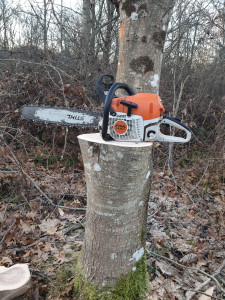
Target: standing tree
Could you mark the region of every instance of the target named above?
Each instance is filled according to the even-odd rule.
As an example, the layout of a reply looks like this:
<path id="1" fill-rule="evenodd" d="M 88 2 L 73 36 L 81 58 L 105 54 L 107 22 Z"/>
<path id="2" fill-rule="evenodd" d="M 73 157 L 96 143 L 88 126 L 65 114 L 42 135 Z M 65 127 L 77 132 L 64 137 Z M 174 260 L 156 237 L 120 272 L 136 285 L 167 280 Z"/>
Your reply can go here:
<path id="1" fill-rule="evenodd" d="M 147 289 L 148 281 L 145 254 L 146 221 L 150 187 L 150 176 L 152 169 L 152 162 L 151 155 L 152 143 L 136 143 L 106 142 L 101 139 L 97 133 L 78 136 L 84 163 L 87 186 L 87 218 L 84 243 L 81 258 L 78 262 L 75 281 L 75 290 L 81 299 L 105 299 L 116 300 L 120 299 L 133 300 L 143 299 Z M 117 81 L 129 83 L 138 92 L 158 92 L 163 49 L 166 31 L 173 6 L 175 1 L 132 0 L 121 0 L 119 7 L 121 19 L 119 57 Z"/>
<path id="2" fill-rule="evenodd" d="M 118 66 L 117 74 L 116 78 L 118 82 L 131 83 L 133 88 L 136 92 L 147 92 L 158 93 L 164 44 L 168 25 L 175 2 L 175 0 L 162 0 L 158 1 L 152 0 L 122 0 L 120 3 L 120 40 Z"/>
<path id="3" fill-rule="evenodd" d="M 44 51 L 45 55 L 47 53 L 48 45 L 48 33 L 50 24 L 51 16 L 51 10 L 49 13 L 50 6 L 50 2 L 46 0 L 43 0 L 43 2 L 41 2 L 41 6 L 40 7 L 38 2 L 37 4 L 36 2 L 37 6 L 36 8 L 33 3 L 29 0 L 29 3 L 31 7 L 31 9 L 37 21 L 41 28 L 42 32 L 42 38 Z"/>

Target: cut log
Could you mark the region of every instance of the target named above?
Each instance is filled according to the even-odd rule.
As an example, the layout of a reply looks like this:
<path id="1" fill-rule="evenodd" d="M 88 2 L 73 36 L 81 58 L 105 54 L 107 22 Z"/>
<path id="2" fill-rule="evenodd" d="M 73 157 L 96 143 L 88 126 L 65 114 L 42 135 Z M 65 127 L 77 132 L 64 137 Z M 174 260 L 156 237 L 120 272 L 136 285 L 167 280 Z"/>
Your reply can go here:
<path id="1" fill-rule="evenodd" d="M 29 288 L 30 279 L 31 277 L 28 266 L 27 264 L 17 264 L 13 266 L 8 268 L 7 268 L 3 266 L 0 266 L 0 299 L 2 300 L 6 300 L 13 299 L 19 296 L 24 294 Z"/>
<path id="2" fill-rule="evenodd" d="M 102 139 L 101 134 L 96 134 L 87 134 L 78 136 L 84 163 L 87 188 L 87 211 L 84 244 L 82 250 L 82 256 L 80 266 L 84 278 L 100 290 L 109 287 L 115 287 L 119 281 L 127 275 L 133 274 L 135 278 L 135 272 L 139 272 L 137 264 L 144 258 L 145 250 L 146 220 L 150 188 L 150 176 L 152 168 L 152 161 L 151 157 L 152 143 L 148 142 L 134 143 L 136 142 L 118 142 L 114 141 L 106 142 Z M 139 275 L 140 283 L 145 285 L 146 281 L 146 274 L 142 265 L 143 274 Z M 137 287 L 139 283 L 128 283 L 127 287 L 131 289 Z M 83 283 L 75 284 L 75 288 L 81 287 Z M 82 295 L 84 299 L 89 299 L 89 295 Z M 118 298 L 119 299 L 133 299 L 132 297 Z M 82 290 L 89 290 L 82 287 Z"/>

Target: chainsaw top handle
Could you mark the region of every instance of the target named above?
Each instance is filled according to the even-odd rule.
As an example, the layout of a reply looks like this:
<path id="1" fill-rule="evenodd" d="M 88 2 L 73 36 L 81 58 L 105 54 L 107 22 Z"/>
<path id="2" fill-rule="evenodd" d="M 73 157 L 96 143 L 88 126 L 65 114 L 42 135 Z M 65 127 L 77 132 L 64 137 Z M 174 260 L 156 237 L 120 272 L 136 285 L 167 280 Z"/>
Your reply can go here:
<path id="1" fill-rule="evenodd" d="M 116 90 L 121 89 L 125 90 L 129 95 L 130 96 L 135 95 L 134 91 L 126 84 L 122 83 L 116 83 L 112 85 L 106 97 L 104 111 L 103 117 L 102 132 L 102 138 L 106 141 L 108 141 L 112 139 L 112 137 L 111 136 L 107 134 L 108 125 L 109 117 L 109 113 L 113 113 L 112 108 L 110 112 L 110 108 L 111 102 L 114 97 L 115 97 L 114 93 L 115 95 Z M 126 104 L 125 102 L 124 106 Z"/>
<path id="2" fill-rule="evenodd" d="M 96 89 L 101 100 L 102 100 L 103 104 L 105 103 L 106 97 L 109 90 L 113 84 L 114 82 L 114 76 L 113 76 L 109 74 L 104 74 L 99 77 L 99 78 L 96 85 Z M 106 79 L 108 80 L 105 80 Z"/>

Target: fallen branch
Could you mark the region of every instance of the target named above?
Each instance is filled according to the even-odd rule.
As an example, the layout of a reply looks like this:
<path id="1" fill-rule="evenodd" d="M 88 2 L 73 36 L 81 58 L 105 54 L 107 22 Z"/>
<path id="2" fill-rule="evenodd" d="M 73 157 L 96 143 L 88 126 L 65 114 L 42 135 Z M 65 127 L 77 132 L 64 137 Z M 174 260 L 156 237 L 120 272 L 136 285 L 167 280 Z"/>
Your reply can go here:
<path id="1" fill-rule="evenodd" d="M 85 226 L 81 223 L 77 223 L 79 224 L 75 224 L 67 228 L 65 228 L 61 231 L 65 234 L 69 234 L 68 233 L 73 230 L 77 230 L 84 227 Z"/>
<path id="2" fill-rule="evenodd" d="M 86 212 L 86 208 L 82 208 L 70 207 L 65 206 L 57 205 L 58 208 L 70 210 L 80 212 Z"/>
<path id="3" fill-rule="evenodd" d="M 215 282 L 220 291 L 224 293 L 225 295 L 225 290 L 223 289 L 218 281 L 215 277 L 216 276 L 220 273 L 225 266 L 225 259 L 222 263 L 218 269 L 211 275 L 195 267 L 191 267 L 185 266 L 173 260 L 161 255 L 149 250 L 147 250 L 147 253 L 154 256 L 168 261 L 175 265 L 176 265 L 184 269 L 187 269 L 192 271 L 196 271 L 206 276 L 207 277 L 209 277 L 209 279 L 202 284 L 200 288 L 201 288 L 206 285 L 212 280 Z M 190 298 L 185 299 L 188 300 L 192 298 Z M 196 288 L 196 292 L 198 291 Z"/>
<path id="4" fill-rule="evenodd" d="M 212 296 L 204 292 L 200 291 L 196 291 L 196 295 L 198 293 L 204 295 L 213 299 L 225 300 L 223 298 L 215 297 L 217 296 Z M 196 290 L 187 289 L 190 291 L 194 291 Z M 186 290 L 186 289 L 181 287 L 181 289 Z"/>
<path id="5" fill-rule="evenodd" d="M 23 252 L 35 246 L 39 243 L 47 240 L 49 236 L 48 235 L 43 237 L 42 237 L 31 244 L 24 246 L 20 248 L 15 248 L 9 249 L 10 252 L 14 252 L 15 251 L 17 253 Z"/>
<path id="6" fill-rule="evenodd" d="M 47 241 L 47 240 L 50 236 L 51 235 L 47 235 L 40 238 L 34 242 L 28 245 L 24 246 L 20 248 L 15 248 L 9 249 L 10 252 L 14 252 L 15 251 L 17 253 L 23 252 L 39 244 L 40 242 Z M 66 228 L 61 231 L 64 234 L 66 234 L 72 230 L 76 230 L 84 227 L 85 226 L 81 223 L 77 224 L 74 224 L 70 227 Z M 61 232 L 56 232 L 59 233 Z"/>
<path id="7" fill-rule="evenodd" d="M 225 259 L 223 262 L 215 272 L 211 275 L 208 274 L 208 276 L 209 278 L 201 284 L 191 293 L 186 297 L 186 300 L 188 300 L 192 299 L 193 296 L 204 287 L 209 284 L 210 281 L 213 280 L 216 282 L 214 277 L 220 274 L 220 273 L 225 266 Z M 221 287 L 221 290 L 224 294 L 225 296 L 225 289 L 224 291 Z"/>

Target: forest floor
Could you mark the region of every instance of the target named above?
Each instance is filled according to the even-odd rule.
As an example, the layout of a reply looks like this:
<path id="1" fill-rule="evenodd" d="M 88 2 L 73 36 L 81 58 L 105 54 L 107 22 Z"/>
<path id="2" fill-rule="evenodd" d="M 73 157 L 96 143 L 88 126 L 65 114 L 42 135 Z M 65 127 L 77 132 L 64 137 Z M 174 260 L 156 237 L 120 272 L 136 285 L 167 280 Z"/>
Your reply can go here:
<path id="1" fill-rule="evenodd" d="M 78 145 L 73 135 L 69 140 L 64 154 L 63 144 L 55 140 L 55 132 L 64 142 L 65 134 L 65 129 L 59 129 L 52 132 L 48 130 L 44 131 L 50 142 L 46 145 L 41 139 L 24 134 L 23 130 L 16 131 L 10 130 L 7 141 L 1 143 L 0 176 L 0 231 L 0 265 L 10 266 L 16 263 L 28 263 L 32 276 L 32 288 L 20 299 L 74 299 L 73 282 L 75 260 L 82 247 L 85 224 L 85 210 L 87 198 L 84 171 Z M 222 294 L 225 290 L 224 231 L 224 166 L 218 158 L 195 149 L 189 150 L 186 145 L 185 151 L 174 159 L 174 173 L 168 172 L 167 163 L 168 151 L 165 145 L 156 144 L 154 146 L 153 156 L 155 164 L 149 206 L 147 228 L 147 240 L 148 268 L 151 284 L 151 288 L 147 299 L 155 300 L 172 299 L 224 299 Z M 179 149 L 174 150 L 180 154 Z"/>

